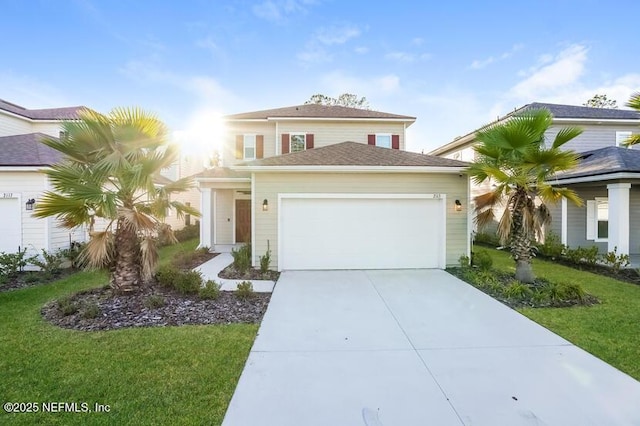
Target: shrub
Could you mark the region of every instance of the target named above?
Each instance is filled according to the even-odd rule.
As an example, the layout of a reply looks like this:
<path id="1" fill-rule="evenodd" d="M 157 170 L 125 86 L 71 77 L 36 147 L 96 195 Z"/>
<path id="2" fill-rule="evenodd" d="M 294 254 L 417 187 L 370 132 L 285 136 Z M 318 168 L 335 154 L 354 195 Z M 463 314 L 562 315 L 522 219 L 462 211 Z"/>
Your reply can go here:
<path id="1" fill-rule="evenodd" d="M 181 272 L 179 269 L 172 265 L 162 265 L 158 267 L 155 276 L 158 284 L 164 287 L 171 288 L 175 287 L 175 283 L 177 279 Z"/>
<path id="2" fill-rule="evenodd" d="M 576 283 L 572 283 L 568 284 L 560 284 L 562 294 L 564 299 L 572 300 L 576 300 L 582 303 L 584 302 L 587 294 L 581 285 Z"/>
<path id="3" fill-rule="evenodd" d="M 559 236 L 553 232 L 549 232 L 545 237 L 545 243 L 537 245 L 538 251 L 544 256 L 549 257 L 554 259 L 559 258 L 563 255 L 566 249 L 565 245 L 561 243 Z"/>
<path id="4" fill-rule="evenodd" d="M 44 249 L 42 249 L 42 258 L 35 256 L 31 259 L 30 263 L 40 268 L 41 271 L 45 274 L 52 276 L 58 275 L 61 271 L 65 256 L 63 252 L 59 251 L 55 252 L 48 252 Z"/>
<path id="5" fill-rule="evenodd" d="M 576 264 L 585 263 L 591 265 L 595 265 L 598 260 L 598 249 L 595 245 L 588 248 L 578 247 L 574 249 L 568 247 L 565 251 L 565 257 L 571 262 Z"/>
<path id="6" fill-rule="evenodd" d="M 247 271 L 251 265 L 251 253 L 252 251 L 250 243 L 246 243 L 237 250 L 232 248 L 233 263 L 233 267 L 240 272 L 243 273 Z"/>
<path id="7" fill-rule="evenodd" d="M 184 294 L 193 294 L 197 293 L 202 286 L 203 280 L 201 272 L 193 270 L 188 271 L 180 271 L 174 283 L 174 287 L 179 293 Z"/>
<path id="8" fill-rule="evenodd" d="M 187 225 L 183 228 L 179 230 L 174 231 L 173 233 L 176 239 L 180 242 L 182 242 L 199 237 L 199 222 L 195 223 L 197 224 L 191 225 Z"/>
<path id="9" fill-rule="evenodd" d="M 269 244 L 269 241 L 267 241 L 268 248 L 264 256 L 260 256 L 260 270 L 264 275 L 269 269 L 269 268 L 271 261 L 271 252 Z"/>
<path id="10" fill-rule="evenodd" d="M 72 300 L 71 297 L 67 296 L 57 300 L 58 308 L 59 312 L 64 316 L 68 316 L 77 313 L 79 309 L 77 303 Z"/>
<path id="11" fill-rule="evenodd" d="M 198 294 L 200 299 L 208 299 L 215 300 L 220 296 L 220 292 L 221 284 L 216 283 L 214 280 L 207 280 L 204 285 L 199 289 Z"/>
<path id="12" fill-rule="evenodd" d="M 144 306 L 149 309 L 156 309 L 164 306 L 166 302 L 165 303 L 165 298 L 161 295 L 156 294 L 152 294 L 145 299 L 143 303 Z"/>
<path id="13" fill-rule="evenodd" d="M 484 244 L 496 247 L 500 245 L 500 241 L 498 237 L 495 233 L 490 233 L 480 232 L 482 233 L 477 233 L 474 238 L 474 242 L 477 243 Z"/>
<path id="14" fill-rule="evenodd" d="M 26 247 L 24 250 L 13 253 L 0 253 L 0 274 L 5 275 L 9 277 L 14 277 L 28 264 L 33 260 L 33 257 L 29 258 L 26 255 Z"/>
<path id="15" fill-rule="evenodd" d="M 29 272 L 31 273 L 26 273 L 23 277 L 23 281 L 28 284 L 33 284 L 38 282 L 39 280 L 40 282 L 40 278 L 37 273 L 35 273 Z"/>
<path id="16" fill-rule="evenodd" d="M 249 281 L 243 281 L 237 285 L 237 289 L 235 293 L 237 298 L 244 299 L 242 300 L 251 298 L 255 296 L 255 294 L 252 283 Z"/>
<path id="17" fill-rule="evenodd" d="M 507 285 L 504 289 L 503 293 L 506 297 L 520 301 L 528 299 L 532 296 L 532 291 L 530 287 L 523 283 L 519 281 L 514 281 Z"/>
<path id="18" fill-rule="evenodd" d="M 461 268 L 468 268 L 470 265 L 470 259 L 467 255 L 463 255 L 459 257 L 458 261 Z"/>
<path id="19" fill-rule="evenodd" d="M 6 284 L 9 280 L 7 276 L 5 275 L 0 274 L 0 286 L 2 286 Z"/>
<path id="20" fill-rule="evenodd" d="M 614 250 L 607 253 L 603 256 L 603 260 L 607 266 L 608 266 L 616 273 L 620 272 L 620 269 L 625 267 L 630 264 L 630 260 L 629 255 L 625 254 L 617 255 L 617 247 L 614 247 Z"/>
<path id="21" fill-rule="evenodd" d="M 89 303 L 84 306 L 81 313 L 82 318 L 87 319 L 94 319 L 98 317 L 100 313 L 100 311 L 99 306 L 95 303 Z"/>
<path id="22" fill-rule="evenodd" d="M 472 260 L 471 258 L 472 265 L 476 266 L 482 271 L 487 271 L 491 269 L 493 265 L 493 260 L 490 254 L 485 250 L 478 250 L 472 254 Z"/>

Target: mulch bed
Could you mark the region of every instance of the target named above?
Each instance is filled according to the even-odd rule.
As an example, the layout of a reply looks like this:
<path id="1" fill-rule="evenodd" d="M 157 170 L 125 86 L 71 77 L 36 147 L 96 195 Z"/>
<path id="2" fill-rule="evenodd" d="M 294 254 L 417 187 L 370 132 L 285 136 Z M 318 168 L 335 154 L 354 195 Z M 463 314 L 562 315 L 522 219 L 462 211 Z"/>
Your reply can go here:
<path id="1" fill-rule="evenodd" d="M 582 264 L 576 264 L 565 259 L 540 256 L 540 258 L 579 270 L 586 271 L 605 276 L 618 280 L 638 285 L 640 285 L 640 276 L 637 269 L 627 268 L 621 269 L 617 272 L 606 266 L 598 264 L 593 265 L 581 263 Z"/>
<path id="2" fill-rule="evenodd" d="M 53 275 L 47 275 L 39 271 L 27 271 L 18 273 L 15 277 L 11 277 L 6 283 L 0 285 L 0 292 L 15 290 L 37 286 L 49 284 L 60 279 L 79 272 L 79 269 L 66 268 Z"/>
<path id="3" fill-rule="evenodd" d="M 119 295 L 109 288 L 94 289 L 73 295 L 70 300 L 78 307 L 78 312 L 65 316 L 61 312 L 57 301 L 51 301 L 42 308 L 42 315 L 48 321 L 60 327 L 84 331 L 110 330 L 131 327 L 157 327 L 206 324 L 259 323 L 265 312 L 271 297 L 271 293 L 256 293 L 250 298 L 240 299 L 232 292 L 221 291 L 217 300 L 200 300 L 197 295 L 192 296 L 179 294 L 172 290 L 154 285 L 142 287 L 134 294 Z M 155 296 L 164 298 L 164 306 L 153 308 L 148 306 L 149 297 Z M 98 311 L 96 318 L 87 318 L 87 309 L 97 307 Z"/>
<path id="4" fill-rule="evenodd" d="M 280 272 L 270 270 L 263 274 L 259 269 L 250 268 L 243 273 L 235 269 L 232 264 L 221 271 L 218 275 L 222 278 L 226 279 L 249 280 L 264 280 L 277 281 L 280 275 Z"/>

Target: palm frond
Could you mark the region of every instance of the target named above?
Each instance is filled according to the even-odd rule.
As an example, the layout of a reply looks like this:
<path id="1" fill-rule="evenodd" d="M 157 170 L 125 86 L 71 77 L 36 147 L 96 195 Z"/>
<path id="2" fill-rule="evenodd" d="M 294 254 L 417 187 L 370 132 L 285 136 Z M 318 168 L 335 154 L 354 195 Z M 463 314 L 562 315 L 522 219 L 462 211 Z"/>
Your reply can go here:
<path id="1" fill-rule="evenodd" d="M 501 217 L 498 223 L 497 234 L 500 240 L 501 244 L 507 244 L 509 240 L 511 233 L 513 220 L 511 208 L 504 208 Z"/>
<path id="2" fill-rule="evenodd" d="M 624 146 L 629 147 L 635 145 L 640 144 L 640 134 L 633 134 L 623 142 L 623 144 Z"/>
<path id="3" fill-rule="evenodd" d="M 576 127 L 565 127 L 560 130 L 555 137 L 551 147 L 553 149 L 559 148 L 566 143 L 580 135 L 584 131 L 580 128 Z"/>
<path id="4" fill-rule="evenodd" d="M 118 209 L 118 216 L 124 219 L 124 225 L 136 232 L 152 232 L 156 227 L 158 220 L 152 216 L 141 211 L 135 208 L 130 208 L 122 207 Z"/>
<path id="5" fill-rule="evenodd" d="M 493 223 L 495 220 L 495 215 L 493 209 L 488 209 L 481 212 L 477 213 L 475 217 L 475 221 L 479 230 L 481 230 Z"/>
<path id="6" fill-rule="evenodd" d="M 142 271 L 142 276 L 145 281 L 148 281 L 152 278 L 158 263 L 159 256 L 155 240 L 152 236 L 148 236 L 143 238 L 140 244 L 140 251 Z"/>
<path id="7" fill-rule="evenodd" d="M 79 256 L 79 263 L 85 267 L 92 268 L 101 268 L 111 263 L 115 254 L 114 251 L 114 237 L 112 232 L 108 231 L 101 231 L 99 232 L 94 232 L 90 235 L 90 239 Z"/>
<path id="8" fill-rule="evenodd" d="M 640 110 L 640 92 L 635 92 L 637 93 L 632 94 L 629 100 L 626 104 L 626 106 L 628 106 L 636 110 Z"/>

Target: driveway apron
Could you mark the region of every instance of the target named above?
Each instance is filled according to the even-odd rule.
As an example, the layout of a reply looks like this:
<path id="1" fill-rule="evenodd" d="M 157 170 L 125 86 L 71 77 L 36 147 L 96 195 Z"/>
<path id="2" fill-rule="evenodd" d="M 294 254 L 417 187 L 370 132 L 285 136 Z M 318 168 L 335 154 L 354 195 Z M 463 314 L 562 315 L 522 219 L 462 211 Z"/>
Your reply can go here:
<path id="1" fill-rule="evenodd" d="M 396 270 L 392 271 L 285 271 L 280 278 L 224 420 L 224 425 L 324 425 L 640 425 L 640 383 L 458 279 L 440 270 Z"/>

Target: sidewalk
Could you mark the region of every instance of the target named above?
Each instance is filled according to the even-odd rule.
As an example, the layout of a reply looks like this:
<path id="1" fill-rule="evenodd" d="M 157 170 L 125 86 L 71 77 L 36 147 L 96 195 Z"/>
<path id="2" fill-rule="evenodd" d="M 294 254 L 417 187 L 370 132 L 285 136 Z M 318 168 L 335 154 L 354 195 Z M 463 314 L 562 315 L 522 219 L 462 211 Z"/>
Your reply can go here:
<path id="1" fill-rule="evenodd" d="M 272 292 L 275 284 L 273 281 L 263 280 L 237 280 L 225 279 L 218 277 L 218 274 L 225 268 L 233 262 L 232 253 L 224 252 L 217 255 L 217 256 L 194 269 L 201 272 L 204 280 L 213 280 L 221 284 L 221 290 L 226 291 L 235 291 L 238 284 L 244 281 L 250 281 L 252 284 L 255 292 Z"/>

